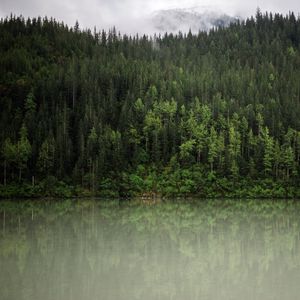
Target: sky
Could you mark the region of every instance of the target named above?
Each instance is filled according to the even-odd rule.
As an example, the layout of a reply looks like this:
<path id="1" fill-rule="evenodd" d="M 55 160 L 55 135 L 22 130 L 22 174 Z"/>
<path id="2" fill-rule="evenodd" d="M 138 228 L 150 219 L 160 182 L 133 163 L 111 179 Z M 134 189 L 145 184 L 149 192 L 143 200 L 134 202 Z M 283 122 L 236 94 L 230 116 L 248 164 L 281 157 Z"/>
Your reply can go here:
<path id="1" fill-rule="evenodd" d="M 4 17 L 9 16 L 11 12 L 16 15 L 22 14 L 25 17 L 47 16 L 52 17 L 71 26 L 78 20 L 80 28 L 84 29 L 88 28 L 93 29 L 95 25 L 99 29 L 107 29 L 115 26 L 122 32 L 147 32 L 147 26 L 145 20 L 154 13 L 159 10 L 178 8 L 188 8 L 195 7 L 216 9 L 232 16 L 247 16 L 254 15 L 257 7 L 263 11 L 268 11 L 286 13 L 293 10 L 297 16 L 300 11 L 300 0 L 247 0 L 229 0 L 225 1 L 217 0 L 123 0 L 0 0 L 0 17 Z"/>

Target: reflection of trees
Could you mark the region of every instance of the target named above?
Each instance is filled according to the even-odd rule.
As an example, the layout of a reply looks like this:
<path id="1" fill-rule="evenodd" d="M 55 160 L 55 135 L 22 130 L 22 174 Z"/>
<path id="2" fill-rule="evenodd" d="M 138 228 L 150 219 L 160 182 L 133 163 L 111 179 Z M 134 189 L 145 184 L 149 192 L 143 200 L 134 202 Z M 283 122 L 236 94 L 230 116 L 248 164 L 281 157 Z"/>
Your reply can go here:
<path id="1" fill-rule="evenodd" d="M 0 267 L 2 271 L 0 275 L 0 299 L 100 299 L 171 299 L 252 299 L 256 298 L 269 299 L 293 299 L 297 296 L 296 280 L 300 275 L 300 259 L 299 244 L 300 222 L 299 218 L 300 204 L 296 202 L 272 201 L 239 201 L 235 200 L 187 202 L 169 202 L 151 205 L 129 202 L 120 203 L 116 201 L 100 202 L 90 201 L 38 202 L 1 202 L 0 211 L 5 213 L 5 229 L 0 240 Z"/>

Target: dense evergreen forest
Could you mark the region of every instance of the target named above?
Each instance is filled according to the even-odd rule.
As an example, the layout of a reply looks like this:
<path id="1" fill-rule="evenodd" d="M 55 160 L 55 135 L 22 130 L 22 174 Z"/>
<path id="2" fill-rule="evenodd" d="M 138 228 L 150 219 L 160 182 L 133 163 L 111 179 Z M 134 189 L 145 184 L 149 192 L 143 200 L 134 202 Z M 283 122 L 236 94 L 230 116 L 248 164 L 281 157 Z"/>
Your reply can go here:
<path id="1" fill-rule="evenodd" d="M 52 19 L 9 17 L 0 21 L 0 114 L 1 178 L 0 193 L 2 197 L 51 195 L 62 196 L 82 195 L 127 196 L 159 194 L 164 196 L 241 197 L 300 197 L 300 19 L 291 13 L 287 16 L 258 12 L 255 17 L 232 24 L 227 28 L 217 28 L 209 32 L 168 34 L 156 36 L 133 36 L 121 35 L 114 29 L 109 31 L 81 30 L 78 24 L 71 28 Z"/>

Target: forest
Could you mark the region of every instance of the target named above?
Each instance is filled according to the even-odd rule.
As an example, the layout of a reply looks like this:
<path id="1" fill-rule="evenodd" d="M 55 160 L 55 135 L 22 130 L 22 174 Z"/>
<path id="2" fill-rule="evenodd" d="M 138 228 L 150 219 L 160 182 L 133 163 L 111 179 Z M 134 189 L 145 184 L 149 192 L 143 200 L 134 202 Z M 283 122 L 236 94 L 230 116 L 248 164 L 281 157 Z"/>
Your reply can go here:
<path id="1" fill-rule="evenodd" d="M 287 15 L 264 13 L 258 10 L 255 16 L 232 24 L 227 28 L 218 27 L 208 32 L 134 36 L 119 33 L 114 27 L 110 31 L 82 29 L 78 23 L 70 27 L 51 18 L 25 18 L 13 15 L 0 21 L 0 181 L 0 197 L 37 197 L 44 196 L 61 197 L 84 196 L 119 197 L 153 196 L 170 197 L 217 197 L 300 198 L 300 18 L 291 13 Z"/>

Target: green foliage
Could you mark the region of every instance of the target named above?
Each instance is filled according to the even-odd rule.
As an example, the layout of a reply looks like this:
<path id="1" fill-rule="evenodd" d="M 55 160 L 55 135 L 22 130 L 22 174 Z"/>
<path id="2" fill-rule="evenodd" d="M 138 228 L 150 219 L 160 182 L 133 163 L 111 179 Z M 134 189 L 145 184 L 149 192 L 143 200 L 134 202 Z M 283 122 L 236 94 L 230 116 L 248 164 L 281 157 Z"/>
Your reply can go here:
<path id="1" fill-rule="evenodd" d="M 53 137 L 51 136 L 46 139 L 43 143 L 40 149 L 37 164 L 39 170 L 44 176 L 48 174 L 53 172 L 55 153 L 55 142 Z"/>
<path id="2" fill-rule="evenodd" d="M 3 146 L 2 154 L 4 159 L 9 163 L 12 163 L 16 161 L 17 154 L 16 151 L 17 150 L 15 146 L 11 141 L 10 138 L 7 138 L 4 143 Z"/>
<path id="3" fill-rule="evenodd" d="M 188 158 L 191 154 L 193 152 L 194 146 L 196 143 L 197 142 L 193 139 L 191 140 L 189 140 L 184 143 L 180 145 L 180 156 L 183 160 L 184 159 Z"/>
<path id="4" fill-rule="evenodd" d="M 24 124 L 23 124 L 20 130 L 20 138 L 16 146 L 17 148 L 17 154 L 16 159 L 17 165 L 20 171 L 20 178 L 18 179 L 21 179 L 21 171 L 27 166 L 27 162 L 29 159 L 30 158 L 32 149 L 29 141 L 27 137 L 27 129 Z"/>
<path id="5" fill-rule="evenodd" d="M 118 187 L 116 183 L 113 179 L 108 178 L 101 180 L 99 187 L 99 194 L 101 197 L 108 198 L 116 198 L 119 196 L 118 191 Z"/>
<path id="6" fill-rule="evenodd" d="M 208 141 L 208 162 L 210 163 L 211 167 L 211 171 L 213 171 L 213 164 L 215 160 L 217 157 L 219 149 L 218 148 L 218 140 L 217 133 L 214 128 L 215 127 L 211 127 L 210 131 L 210 135 Z"/>
<path id="7" fill-rule="evenodd" d="M 53 20 L 33 19 L 26 21 L 21 17 L 11 17 L 0 21 L 0 68 L 0 111 L 1 181 L 6 186 L 39 186 L 49 194 L 74 195 L 82 194 L 113 197 L 119 195 L 127 197 L 148 193 L 187 196 L 193 194 L 204 196 L 271 195 L 296 195 L 300 181 L 300 111 L 299 98 L 300 72 L 299 45 L 300 19 L 292 15 L 275 17 L 258 12 L 255 19 L 251 19 L 209 32 L 201 32 L 196 35 L 168 34 L 155 38 L 155 48 L 150 37 L 132 37 L 118 35 L 115 30 L 98 32 L 82 31 L 78 25 L 71 29 Z M 53 193 L 47 182 L 50 177 L 58 181 L 52 185 Z M 261 184 L 265 179 L 273 183 L 269 189 Z"/>

